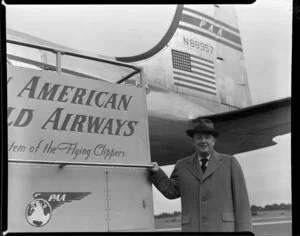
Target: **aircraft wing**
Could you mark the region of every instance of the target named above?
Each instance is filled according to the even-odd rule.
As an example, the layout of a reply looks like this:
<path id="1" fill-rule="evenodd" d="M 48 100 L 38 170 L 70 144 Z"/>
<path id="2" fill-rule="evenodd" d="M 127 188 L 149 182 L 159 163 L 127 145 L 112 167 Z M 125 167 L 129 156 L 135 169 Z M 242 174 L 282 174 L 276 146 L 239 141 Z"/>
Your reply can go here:
<path id="1" fill-rule="evenodd" d="M 241 153 L 250 151 L 274 145 L 277 143 L 271 140 L 276 136 L 285 134 L 291 132 L 291 98 L 282 99 L 270 102 L 231 112 L 210 116 L 208 116 L 214 123 L 217 128 L 220 132 L 216 148 L 221 152 L 232 154 Z"/>
<path id="2" fill-rule="evenodd" d="M 230 154 L 237 154 L 271 146 L 277 144 L 272 140 L 275 136 L 286 134 L 291 132 L 291 97 L 282 99 L 245 108 L 230 112 L 222 113 L 214 115 L 200 117 L 203 118 L 209 118 L 214 122 L 215 128 L 220 131 L 220 135 L 217 139 L 215 148 L 219 152 Z M 169 128 L 169 133 L 168 137 L 164 137 L 165 141 L 160 136 L 161 143 L 155 142 L 154 140 L 158 138 L 159 134 L 159 130 L 156 130 L 157 134 L 153 133 L 156 131 L 151 131 L 151 123 L 158 122 L 157 118 L 150 117 L 150 137 L 152 161 L 156 161 L 161 165 L 166 165 L 175 164 L 176 160 L 192 153 L 193 153 L 193 149 L 190 138 L 185 133 L 187 122 L 172 121 L 165 121 L 165 129 Z M 160 150 L 154 147 L 160 145 Z M 173 127 L 177 123 L 177 129 Z M 178 139 L 181 134 L 182 138 Z M 151 138 L 154 142 L 154 143 L 151 142 Z"/>

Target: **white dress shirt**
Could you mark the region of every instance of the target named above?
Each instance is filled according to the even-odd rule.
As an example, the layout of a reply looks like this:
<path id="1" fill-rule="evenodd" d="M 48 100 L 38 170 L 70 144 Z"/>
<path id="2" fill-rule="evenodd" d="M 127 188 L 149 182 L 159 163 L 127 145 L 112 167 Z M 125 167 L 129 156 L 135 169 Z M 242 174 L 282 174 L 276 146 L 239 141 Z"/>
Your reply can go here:
<path id="1" fill-rule="evenodd" d="M 200 167 L 202 164 L 202 156 L 201 158 L 198 154 L 199 163 L 200 161 Z M 211 153 L 206 159 L 208 160 L 205 165 L 207 166 L 205 167 L 207 167 L 209 159 L 210 159 L 211 155 Z"/>

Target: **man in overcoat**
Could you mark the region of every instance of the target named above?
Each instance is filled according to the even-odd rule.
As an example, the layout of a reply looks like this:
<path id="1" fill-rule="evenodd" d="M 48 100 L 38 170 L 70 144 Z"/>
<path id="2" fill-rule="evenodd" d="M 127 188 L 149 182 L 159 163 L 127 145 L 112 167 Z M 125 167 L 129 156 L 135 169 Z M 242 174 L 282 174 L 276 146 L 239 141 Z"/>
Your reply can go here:
<path id="1" fill-rule="evenodd" d="M 181 197 L 182 213 L 181 223 L 182 231 L 217 232 L 252 231 L 250 204 L 243 172 L 237 160 L 234 156 L 219 153 L 214 150 L 215 138 L 220 134 L 214 127 L 212 121 L 207 119 L 198 119 L 190 122 L 186 132 L 192 139 L 192 143 L 195 149 L 195 153 L 176 162 L 175 166 L 170 178 L 166 175 L 156 162 L 150 163 L 154 166 L 150 169 L 150 178 L 152 182 L 161 193 L 168 199 L 175 199 Z"/>

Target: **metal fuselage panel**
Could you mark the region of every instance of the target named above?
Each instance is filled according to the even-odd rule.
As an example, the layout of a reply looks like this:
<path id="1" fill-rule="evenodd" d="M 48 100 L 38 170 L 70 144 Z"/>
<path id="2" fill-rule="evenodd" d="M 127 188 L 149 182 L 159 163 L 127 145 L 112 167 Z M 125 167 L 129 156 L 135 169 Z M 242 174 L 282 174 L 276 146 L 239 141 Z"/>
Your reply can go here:
<path id="1" fill-rule="evenodd" d="M 175 17 L 180 17 L 178 26 L 172 37 L 165 47 L 155 55 L 144 60 L 136 63 L 143 66 L 146 80 L 158 86 L 166 88 L 170 91 L 175 92 L 179 94 L 191 103 L 196 103 L 202 107 L 207 108 L 214 113 L 220 113 L 226 111 L 245 107 L 251 105 L 250 93 L 245 66 L 241 38 L 234 9 L 230 7 L 223 6 L 218 8 L 213 6 L 198 6 L 188 5 L 187 7 L 183 7 L 181 15 Z M 190 118 L 194 115 L 189 114 L 189 112 L 193 114 L 195 109 L 192 105 L 188 112 L 183 112 Z M 196 112 L 195 116 L 201 116 L 210 113 Z M 148 96 L 150 100 L 154 96 Z"/>

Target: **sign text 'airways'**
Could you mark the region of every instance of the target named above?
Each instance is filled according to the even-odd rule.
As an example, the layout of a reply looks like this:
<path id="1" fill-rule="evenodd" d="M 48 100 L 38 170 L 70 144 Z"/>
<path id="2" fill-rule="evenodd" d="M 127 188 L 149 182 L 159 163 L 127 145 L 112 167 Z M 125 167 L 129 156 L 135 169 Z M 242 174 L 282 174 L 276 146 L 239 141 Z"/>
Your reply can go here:
<path id="1" fill-rule="evenodd" d="M 90 116 L 67 113 L 62 115 L 64 108 L 57 108 L 49 118 L 43 125 L 40 129 L 46 129 L 47 126 L 52 126 L 51 128 L 54 130 L 67 131 L 82 132 L 104 134 L 122 136 L 131 136 L 134 132 L 135 126 L 140 122 L 136 121 L 131 121 L 118 119 L 99 117 Z M 61 117 L 64 117 L 61 123 Z"/>

